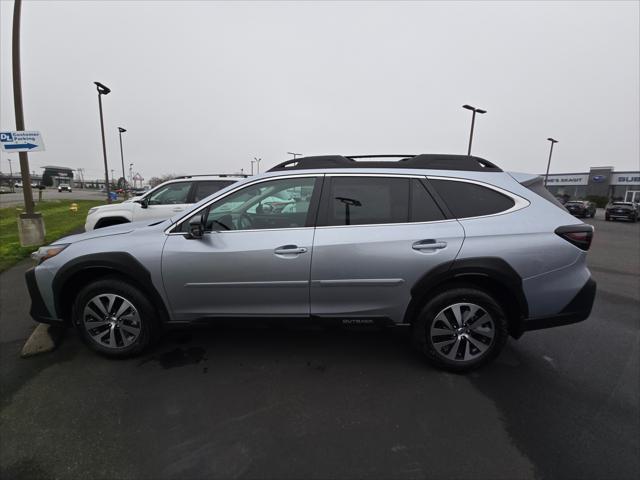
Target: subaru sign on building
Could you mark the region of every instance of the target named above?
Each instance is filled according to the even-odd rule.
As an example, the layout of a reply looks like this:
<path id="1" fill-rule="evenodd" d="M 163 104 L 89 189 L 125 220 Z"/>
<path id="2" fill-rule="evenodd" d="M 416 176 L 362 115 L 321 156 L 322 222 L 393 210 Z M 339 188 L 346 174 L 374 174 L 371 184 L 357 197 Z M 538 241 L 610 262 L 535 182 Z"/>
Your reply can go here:
<path id="1" fill-rule="evenodd" d="M 588 173 L 574 173 L 550 174 L 547 183 L 547 187 L 554 195 L 568 199 L 585 199 L 589 197 L 605 197 L 611 200 L 616 200 L 640 202 L 640 171 L 631 171 L 615 172 L 612 167 L 592 167 Z"/>

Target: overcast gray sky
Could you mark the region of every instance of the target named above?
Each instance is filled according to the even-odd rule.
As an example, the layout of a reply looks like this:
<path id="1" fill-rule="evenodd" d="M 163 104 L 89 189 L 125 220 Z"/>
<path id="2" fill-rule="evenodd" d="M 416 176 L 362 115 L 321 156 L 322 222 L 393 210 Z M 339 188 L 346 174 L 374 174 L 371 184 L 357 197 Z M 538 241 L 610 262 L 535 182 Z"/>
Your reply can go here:
<path id="1" fill-rule="evenodd" d="M 125 156 L 145 178 L 164 173 L 204 173 L 249 170 L 252 157 L 262 157 L 263 169 L 288 158 L 286 151 L 317 154 L 426 153 L 466 153 L 471 113 L 460 108 L 465 102 L 489 110 L 477 119 L 473 153 L 491 160 L 508 170 L 542 172 L 546 165 L 549 135 L 558 139 L 551 172 L 579 172 L 592 166 L 613 165 L 618 170 L 640 169 L 639 2 L 471 2 L 323 2 L 208 2 L 24 1 L 22 19 L 22 69 L 26 128 L 42 131 L 47 151 L 30 155 L 33 170 L 48 164 L 85 168 L 89 178 L 103 174 L 95 79 L 113 90 L 104 100 L 109 167 L 121 170 L 116 126 L 129 129 L 124 138 Z M 1 129 L 14 130 L 10 46 L 13 0 L 0 0 Z M 1 154 L 0 169 L 8 172 L 7 155 Z"/>

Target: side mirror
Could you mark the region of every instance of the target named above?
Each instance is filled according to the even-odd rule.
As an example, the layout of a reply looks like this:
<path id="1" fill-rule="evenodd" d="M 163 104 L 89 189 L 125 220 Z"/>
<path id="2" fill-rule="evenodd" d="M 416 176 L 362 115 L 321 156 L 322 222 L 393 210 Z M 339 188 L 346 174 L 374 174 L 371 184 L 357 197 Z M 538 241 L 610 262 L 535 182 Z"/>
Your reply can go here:
<path id="1" fill-rule="evenodd" d="M 141 205 L 141 208 L 145 209 L 148 208 L 148 197 L 144 197 L 144 198 L 137 200 L 135 200 L 135 203 L 137 203 Z"/>
<path id="2" fill-rule="evenodd" d="M 204 230 L 203 215 L 196 215 L 189 220 L 188 225 L 188 238 L 195 239 L 201 239 L 204 234 Z"/>

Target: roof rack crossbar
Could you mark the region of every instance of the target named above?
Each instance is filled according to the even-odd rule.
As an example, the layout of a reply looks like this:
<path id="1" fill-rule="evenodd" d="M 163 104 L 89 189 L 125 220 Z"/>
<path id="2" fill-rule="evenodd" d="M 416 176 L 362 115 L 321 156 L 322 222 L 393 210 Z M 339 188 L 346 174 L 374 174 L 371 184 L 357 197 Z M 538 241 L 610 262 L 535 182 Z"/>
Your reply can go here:
<path id="1" fill-rule="evenodd" d="M 345 157 L 351 159 L 372 158 L 405 158 L 414 157 L 417 155 L 413 154 L 404 154 L 406 155 L 399 154 L 397 155 L 386 154 L 382 155 L 350 155 Z"/>
<path id="2" fill-rule="evenodd" d="M 338 155 L 304 157 L 288 160 L 277 165 L 267 171 L 273 171 L 310 169 L 347 168 L 393 168 L 416 169 L 447 170 L 501 172 L 501 169 L 489 161 L 479 157 L 462 155 L 424 154 L 410 156 L 398 155 L 342 156 Z M 355 161 L 360 158 L 400 158 L 400 160 L 392 161 Z"/>

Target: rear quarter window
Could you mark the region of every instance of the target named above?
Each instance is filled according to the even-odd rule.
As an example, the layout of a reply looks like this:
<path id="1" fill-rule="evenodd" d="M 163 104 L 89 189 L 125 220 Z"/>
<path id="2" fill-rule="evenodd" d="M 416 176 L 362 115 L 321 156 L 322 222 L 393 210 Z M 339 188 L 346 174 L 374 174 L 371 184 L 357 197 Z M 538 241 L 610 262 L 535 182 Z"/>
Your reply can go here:
<path id="1" fill-rule="evenodd" d="M 456 218 L 462 218 L 475 217 L 494 214 L 506 211 L 513 207 L 515 204 L 514 200 L 507 196 L 492 189 L 472 183 L 454 180 L 445 180 L 429 179 L 430 182 Z"/>
<path id="2" fill-rule="evenodd" d="M 525 182 L 522 182 L 522 185 L 559 208 L 566 211 L 565 206 L 557 200 L 545 186 L 544 181 L 542 177 L 538 177 L 533 180 Z"/>

